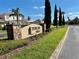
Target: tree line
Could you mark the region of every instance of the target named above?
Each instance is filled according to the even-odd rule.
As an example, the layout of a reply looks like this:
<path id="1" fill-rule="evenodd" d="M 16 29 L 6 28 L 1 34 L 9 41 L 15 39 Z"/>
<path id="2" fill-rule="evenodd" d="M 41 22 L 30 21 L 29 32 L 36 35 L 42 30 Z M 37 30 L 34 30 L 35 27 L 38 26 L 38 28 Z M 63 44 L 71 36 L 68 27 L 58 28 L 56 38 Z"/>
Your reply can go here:
<path id="1" fill-rule="evenodd" d="M 54 16 L 53 25 L 57 27 L 60 26 L 64 26 L 65 24 L 64 12 L 61 11 L 61 9 L 60 7 L 58 11 L 56 4 L 55 6 L 54 12 Z M 51 5 L 49 0 L 45 0 L 45 15 L 44 22 L 46 25 L 46 31 L 50 31 L 51 21 Z M 58 14 L 59 14 L 59 15 L 58 16 Z"/>
<path id="2" fill-rule="evenodd" d="M 77 17 L 73 18 L 75 19 L 70 19 L 68 16 L 68 21 L 65 22 L 69 25 L 79 25 L 79 18 Z"/>

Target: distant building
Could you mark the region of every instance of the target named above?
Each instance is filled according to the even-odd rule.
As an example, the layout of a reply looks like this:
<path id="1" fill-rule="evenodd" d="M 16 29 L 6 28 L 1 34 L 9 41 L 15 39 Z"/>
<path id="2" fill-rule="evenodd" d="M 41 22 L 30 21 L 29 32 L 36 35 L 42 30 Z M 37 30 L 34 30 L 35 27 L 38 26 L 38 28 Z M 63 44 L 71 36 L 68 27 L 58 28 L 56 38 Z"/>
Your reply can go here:
<path id="1" fill-rule="evenodd" d="M 10 13 L 6 13 L 0 14 L 0 24 L 3 28 L 5 24 L 6 25 L 7 22 L 11 23 L 13 22 L 17 23 L 15 22 L 17 19 L 17 18 L 15 15 L 11 16 L 9 15 L 14 13 L 11 12 Z M 23 20 L 23 17 L 21 16 L 17 17 L 19 18 L 19 20 Z"/>
<path id="2" fill-rule="evenodd" d="M 11 16 L 9 15 L 14 13 L 4 13 L 0 15 L 0 17 L 6 21 L 17 20 L 16 16 L 15 15 Z M 19 20 L 22 20 L 23 19 L 22 16 L 19 16 Z"/>

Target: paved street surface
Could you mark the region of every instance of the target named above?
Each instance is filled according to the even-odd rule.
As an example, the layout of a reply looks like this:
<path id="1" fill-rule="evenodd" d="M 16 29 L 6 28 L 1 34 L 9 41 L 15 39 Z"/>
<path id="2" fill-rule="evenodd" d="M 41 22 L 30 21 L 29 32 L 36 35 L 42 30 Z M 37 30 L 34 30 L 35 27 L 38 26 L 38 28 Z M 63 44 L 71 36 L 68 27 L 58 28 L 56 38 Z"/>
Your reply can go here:
<path id="1" fill-rule="evenodd" d="M 71 26 L 70 25 L 69 30 L 66 40 L 62 49 L 59 55 L 58 59 L 79 59 L 79 26 Z"/>

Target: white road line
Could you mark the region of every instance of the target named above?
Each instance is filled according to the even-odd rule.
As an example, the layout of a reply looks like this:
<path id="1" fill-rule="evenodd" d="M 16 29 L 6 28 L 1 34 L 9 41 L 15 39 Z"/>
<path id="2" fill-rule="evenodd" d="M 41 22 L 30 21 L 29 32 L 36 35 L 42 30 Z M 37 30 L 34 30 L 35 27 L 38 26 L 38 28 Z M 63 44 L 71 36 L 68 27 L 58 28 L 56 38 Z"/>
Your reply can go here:
<path id="1" fill-rule="evenodd" d="M 65 41 L 69 30 L 69 26 L 67 30 L 67 31 L 64 37 L 59 44 L 55 50 L 52 54 L 50 58 L 48 59 L 58 59 L 59 55 L 61 51 Z"/>

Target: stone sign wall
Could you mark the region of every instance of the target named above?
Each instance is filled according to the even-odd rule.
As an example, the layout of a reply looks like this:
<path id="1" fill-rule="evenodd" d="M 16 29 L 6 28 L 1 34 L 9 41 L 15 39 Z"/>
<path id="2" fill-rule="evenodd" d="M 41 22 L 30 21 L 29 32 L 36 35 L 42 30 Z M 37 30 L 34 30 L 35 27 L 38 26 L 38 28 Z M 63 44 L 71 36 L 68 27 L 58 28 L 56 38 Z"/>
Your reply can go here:
<path id="1" fill-rule="evenodd" d="M 14 38 L 16 40 L 21 39 L 21 33 L 20 29 L 22 29 L 18 26 L 13 26 Z"/>
<path id="2" fill-rule="evenodd" d="M 31 24 L 29 25 L 22 28 L 21 27 L 21 31 L 22 39 L 30 37 L 36 35 L 40 34 L 44 31 L 42 31 L 42 26 L 37 24 Z"/>
<path id="3" fill-rule="evenodd" d="M 13 33 L 14 35 L 13 30 L 13 26 L 11 25 L 6 25 L 7 29 L 8 40 L 9 39 L 14 39 L 14 36 Z"/>
<path id="4" fill-rule="evenodd" d="M 19 27 L 16 25 L 7 25 L 7 31 L 8 39 L 15 39 L 16 40 L 21 39 L 21 36 L 20 27 Z"/>
<path id="5" fill-rule="evenodd" d="M 7 29 L 8 39 L 12 39 L 17 40 L 27 38 L 32 36 L 37 35 L 42 33 L 44 28 L 43 29 L 44 25 L 43 26 L 36 24 L 30 24 L 30 25 L 23 27 L 22 28 L 16 25 L 7 25 Z"/>

